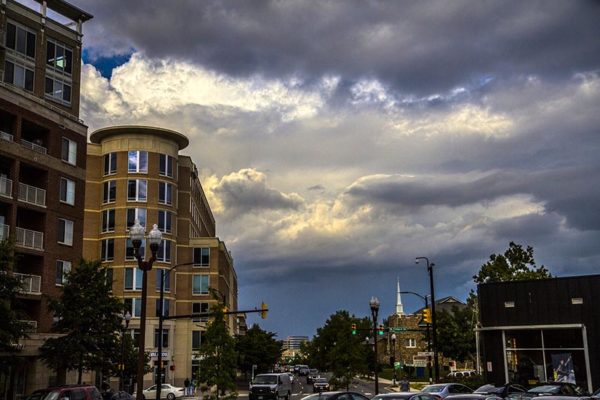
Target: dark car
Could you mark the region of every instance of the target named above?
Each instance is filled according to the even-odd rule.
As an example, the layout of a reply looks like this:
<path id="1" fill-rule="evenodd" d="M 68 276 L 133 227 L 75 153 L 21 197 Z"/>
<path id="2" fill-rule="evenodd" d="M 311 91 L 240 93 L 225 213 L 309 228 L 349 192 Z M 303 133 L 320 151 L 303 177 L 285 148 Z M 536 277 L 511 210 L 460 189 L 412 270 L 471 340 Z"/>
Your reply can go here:
<path id="1" fill-rule="evenodd" d="M 311 368 L 308 373 L 307 376 L 307 384 L 311 384 L 319 375 L 319 371 L 317 369 L 313 368 Z"/>
<path id="2" fill-rule="evenodd" d="M 574 384 L 565 382 L 549 382 L 532 388 L 523 393 L 513 393 L 506 397 L 507 399 L 514 400 L 526 400 L 534 398 L 532 397 L 549 396 L 565 396 L 570 398 L 579 397 L 588 397 L 586 390 Z"/>
<path id="3" fill-rule="evenodd" d="M 480 393 L 478 394 L 472 393 L 468 394 L 462 394 L 450 395 L 446 397 L 445 396 L 445 400 L 502 400 L 502 398 L 494 394 L 486 394 Z"/>
<path id="4" fill-rule="evenodd" d="M 313 392 L 315 393 L 319 392 L 328 391 L 329 389 L 329 383 L 327 379 L 322 377 L 318 377 L 313 379 Z"/>
<path id="5" fill-rule="evenodd" d="M 330 392 L 323 392 L 312 394 L 301 399 L 302 400 L 368 400 L 370 399 L 362 394 L 356 392 L 342 391 L 334 391 Z"/>
<path id="6" fill-rule="evenodd" d="M 44 389 L 36 390 L 25 399 L 30 400 L 55 400 L 67 398 L 67 399 L 90 400 L 102 400 L 102 396 L 99 390 L 95 386 L 87 385 L 68 385 L 64 386 L 51 387 Z"/>
<path id="7" fill-rule="evenodd" d="M 423 392 L 430 395 L 434 395 L 440 398 L 445 398 L 448 396 L 458 394 L 469 394 L 473 392 L 472 389 L 464 385 L 457 383 L 445 383 L 441 384 L 434 384 L 425 386 L 422 391 Z"/>
<path id="8" fill-rule="evenodd" d="M 474 394 L 491 395 L 495 395 L 502 398 L 505 398 L 514 393 L 523 393 L 527 391 L 527 388 L 517 384 L 509 383 L 504 385 L 497 385 L 487 384 L 480 387 L 473 392 Z"/>
<path id="9" fill-rule="evenodd" d="M 111 400 L 132 400 L 134 399 L 132 395 L 125 391 L 118 391 L 114 393 L 113 393 L 111 397 Z"/>
<path id="10" fill-rule="evenodd" d="M 435 395 L 429 394 L 422 392 L 395 392 L 389 393 L 380 394 L 372 398 L 372 400 L 436 400 L 440 399 Z"/>

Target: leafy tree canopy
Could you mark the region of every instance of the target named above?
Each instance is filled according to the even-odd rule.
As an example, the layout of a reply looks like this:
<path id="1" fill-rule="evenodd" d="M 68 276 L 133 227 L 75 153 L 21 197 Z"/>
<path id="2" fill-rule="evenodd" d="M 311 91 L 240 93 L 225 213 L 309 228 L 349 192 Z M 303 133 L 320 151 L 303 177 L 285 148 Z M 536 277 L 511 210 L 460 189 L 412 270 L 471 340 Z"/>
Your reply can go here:
<path id="1" fill-rule="evenodd" d="M 442 352 L 445 356 L 457 360 L 464 361 L 468 359 L 474 360 L 474 355 L 476 351 L 475 334 L 473 329 L 476 324 L 474 310 L 472 307 L 465 307 L 461 308 L 454 306 L 452 312 L 444 311 L 436 311 L 436 319 L 438 339 L 438 350 Z"/>
<path id="2" fill-rule="evenodd" d="M 251 371 L 252 365 L 257 365 L 257 372 L 267 372 L 276 364 L 281 357 L 282 351 L 282 342 L 275 339 L 276 334 L 262 330 L 256 323 L 242 336 L 239 336 L 236 340 L 236 349 L 238 353 L 240 362 L 239 366 L 242 371 Z"/>

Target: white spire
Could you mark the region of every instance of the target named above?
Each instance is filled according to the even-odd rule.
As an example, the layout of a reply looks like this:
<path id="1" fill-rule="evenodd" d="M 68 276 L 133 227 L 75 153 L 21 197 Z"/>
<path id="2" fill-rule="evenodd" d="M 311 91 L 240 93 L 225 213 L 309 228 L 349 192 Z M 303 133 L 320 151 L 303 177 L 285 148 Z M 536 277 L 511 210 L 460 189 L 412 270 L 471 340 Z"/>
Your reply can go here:
<path id="1" fill-rule="evenodd" d="M 403 307 L 401 299 L 401 295 L 399 278 L 397 278 L 397 295 L 396 314 L 399 315 L 404 315 Z"/>

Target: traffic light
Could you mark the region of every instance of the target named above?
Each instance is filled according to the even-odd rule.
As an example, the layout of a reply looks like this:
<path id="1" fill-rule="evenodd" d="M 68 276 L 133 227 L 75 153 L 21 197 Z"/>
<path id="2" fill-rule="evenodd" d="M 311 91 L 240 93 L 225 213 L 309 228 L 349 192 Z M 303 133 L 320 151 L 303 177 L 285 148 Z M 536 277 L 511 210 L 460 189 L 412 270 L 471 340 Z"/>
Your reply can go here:
<path id="1" fill-rule="evenodd" d="M 356 335 L 357 333 L 357 327 L 356 323 L 353 323 L 351 326 L 352 331 L 352 335 Z"/>
<path id="2" fill-rule="evenodd" d="M 429 324 L 433 323 L 432 322 L 431 310 L 428 308 L 424 308 L 422 312 L 423 320 L 425 323 Z"/>
<path id="3" fill-rule="evenodd" d="M 381 324 L 379 325 L 378 334 L 380 335 L 384 335 L 384 328 L 383 324 Z"/>
<path id="4" fill-rule="evenodd" d="M 266 303 L 262 302 L 261 305 L 261 317 L 262 319 L 266 319 L 267 317 L 268 307 Z"/>

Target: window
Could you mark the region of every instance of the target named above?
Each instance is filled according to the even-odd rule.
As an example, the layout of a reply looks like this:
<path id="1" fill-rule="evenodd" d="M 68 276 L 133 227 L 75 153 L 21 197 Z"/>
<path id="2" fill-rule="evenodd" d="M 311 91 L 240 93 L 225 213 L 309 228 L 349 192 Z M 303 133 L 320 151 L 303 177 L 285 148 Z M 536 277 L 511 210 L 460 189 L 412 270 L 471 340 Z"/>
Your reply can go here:
<path id="1" fill-rule="evenodd" d="M 34 79 L 34 70 L 25 65 L 21 65 L 13 61 L 5 60 L 4 83 L 9 83 L 29 91 L 33 91 Z"/>
<path id="2" fill-rule="evenodd" d="M 6 30 L 6 39 L 5 43 L 7 48 L 13 50 L 20 55 L 22 55 L 31 58 L 35 58 L 35 52 L 36 34 L 23 27 L 11 22 L 7 22 Z"/>
<path id="3" fill-rule="evenodd" d="M 73 245 L 73 225 L 74 225 L 73 221 L 68 220 L 64 219 L 59 219 L 58 242 L 62 244 L 69 245 Z"/>
<path id="4" fill-rule="evenodd" d="M 192 305 L 192 313 L 195 314 L 204 313 L 208 313 L 209 309 L 209 303 L 204 302 L 194 303 Z M 194 317 L 193 322 L 207 322 L 208 320 L 208 316 L 201 316 L 196 318 L 195 319 Z"/>
<path id="5" fill-rule="evenodd" d="M 135 258 L 135 250 L 133 246 L 132 240 L 128 238 L 126 242 L 126 252 L 125 256 L 126 260 L 134 260 Z M 143 259 L 145 255 L 145 239 L 143 239 L 139 249 L 139 250 L 140 255 Z"/>
<path id="6" fill-rule="evenodd" d="M 417 347 L 416 340 L 415 338 L 409 338 L 407 339 L 406 340 L 406 348 L 415 348 Z"/>
<path id="7" fill-rule="evenodd" d="M 157 261 L 164 262 L 170 262 L 171 258 L 171 242 L 172 241 L 163 239 L 161 245 L 160 245 L 156 255 Z"/>
<path id="8" fill-rule="evenodd" d="M 169 316 L 169 311 L 170 301 L 166 299 L 163 299 L 163 316 L 165 317 Z M 159 317 L 160 315 L 160 299 L 156 299 L 155 303 L 156 315 L 154 316 Z"/>
<path id="9" fill-rule="evenodd" d="M 60 181 L 60 194 L 59 192 L 60 201 L 71 205 L 75 205 L 75 182 L 69 179 L 65 178 L 61 178 Z"/>
<path id="10" fill-rule="evenodd" d="M 110 290 L 112 291 L 112 286 L 114 282 L 113 275 L 113 269 L 111 268 L 107 268 L 106 271 L 106 281 L 109 286 L 110 286 Z"/>
<path id="11" fill-rule="evenodd" d="M 104 175 L 111 175 L 116 173 L 117 169 L 117 153 L 112 152 L 114 153 L 109 153 L 104 155 Z"/>
<path id="12" fill-rule="evenodd" d="M 144 226 L 145 228 L 146 224 L 147 210 L 144 208 L 128 208 L 127 211 L 127 230 L 129 230 L 134 224 L 136 219 L 139 221 L 140 225 Z"/>
<path id="13" fill-rule="evenodd" d="M 192 350 L 199 350 L 201 343 L 201 331 L 192 331 Z"/>
<path id="14" fill-rule="evenodd" d="M 159 292 L 160 290 L 161 273 L 162 274 L 163 270 L 165 274 L 164 277 L 164 290 L 167 292 L 171 291 L 170 290 L 170 272 L 164 269 L 156 269 L 156 291 Z"/>
<path id="15" fill-rule="evenodd" d="M 208 294 L 209 292 L 209 275 L 193 275 L 193 280 L 192 284 L 193 294 Z"/>
<path id="16" fill-rule="evenodd" d="M 67 138 L 63 137 L 62 139 L 61 158 L 64 161 L 68 162 L 69 164 L 76 165 L 77 157 L 77 143 Z"/>
<path id="17" fill-rule="evenodd" d="M 9 20 L 6 25 L 5 45 L 6 49 L 6 57 L 4 65 L 4 82 L 20 87 L 29 91 L 33 91 L 34 87 L 35 53 L 36 36 L 34 32 L 23 26 Z"/>
<path id="18" fill-rule="evenodd" d="M 125 273 L 124 286 L 125 290 L 142 290 L 142 285 L 143 271 L 137 267 L 135 268 L 125 268 Z"/>
<path id="19" fill-rule="evenodd" d="M 101 241 L 101 261 L 112 261 L 114 258 L 114 239 L 110 238 L 112 239 L 105 239 Z"/>
<path id="20" fill-rule="evenodd" d="M 70 82 L 66 82 L 58 78 L 46 76 L 45 81 L 45 96 L 53 100 L 55 100 L 68 105 L 71 103 L 71 93 L 72 87 Z"/>
<path id="21" fill-rule="evenodd" d="M 72 74 L 72 66 L 73 54 L 72 49 L 61 43 L 52 39 L 48 39 L 47 44 L 46 63 L 49 67 L 53 68 L 58 71 L 68 74 Z"/>
<path id="22" fill-rule="evenodd" d="M 158 228 L 161 232 L 166 233 L 171 233 L 172 229 L 171 222 L 171 211 L 159 210 L 158 213 Z"/>
<path id="23" fill-rule="evenodd" d="M 141 299 L 139 298 L 125 298 L 124 301 L 125 307 L 125 311 L 130 311 L 132 317 L 138 317 L 138 319 L 141 315 Z M 139 336 L 139 330 L 135 330 L 134 333 L 134 342 L 139 342 L 138 338 Z"/>
<path id="24" fill-rule="evenodd" d="M 148 153 L 145 151 L 128 151 L 128 172 L 141 173 L 146 173 L 148 165 Z"/>
<path id="25" fill-rule="evenodd" d="M 162 347 L 164 348 L 168 348 L 169 329 L 163 329 L 162 336 Z M 155 329 L 154 332 L 154 347 L 158 347 L 159 343 L 159 329 Z"/>
<path id="26" fill-rule="evenodd" d="M 210 248 L 194 248 L 193 251 L 193 265 L 196 266 L 205 267 L 209 267 L 210 265 Z"/>
<path id="27" fill-rule="evenodd" d="M 108 209 L 110 210 L 106 210 L 102 211 L 102 225 L 101 232 L 103 233 L 110 232 L 114 232 L 115 226 L 115 210 L 113 209 Z"/>
<path id="28" fill-rule="evenodd" d="M 104 204 L 114 202 L 116 201 L 116 181 L 113 180 L 111 181 L 104 182 L 103 187 L 103 202 Z"/>
<path id="29" fill-rule="evenodd" d="M 147 180 L 142 180 L 136 179 L 134 180 L 128 180 L 128 201 L 147 201 Z"/>
<path id="30" fill-rule="evenodd" d="M 159 175 L 170 177 L 173 177 L 173 167 L 174 161 L 173 157 L 164 154 L 160 154 L 159 157 Z"/>
<path id="31" fill-rule="evenodd" d="M 70 261 L 58 260 L 56 262 L 56 278 L 55 283 L 58 285 L 63 285 L 66 281 L 67 274 L 71 271 L 71 267 L 72 265 Z"/>
<path id="32" fill-rule="evenodd" d="M 159 203 L 164 204 L 171 205 L 172 203 L 172 186 L 174 186 L 170 183 L 164 182 L 159 182 L 159 196 L 158 201 Z"/>

